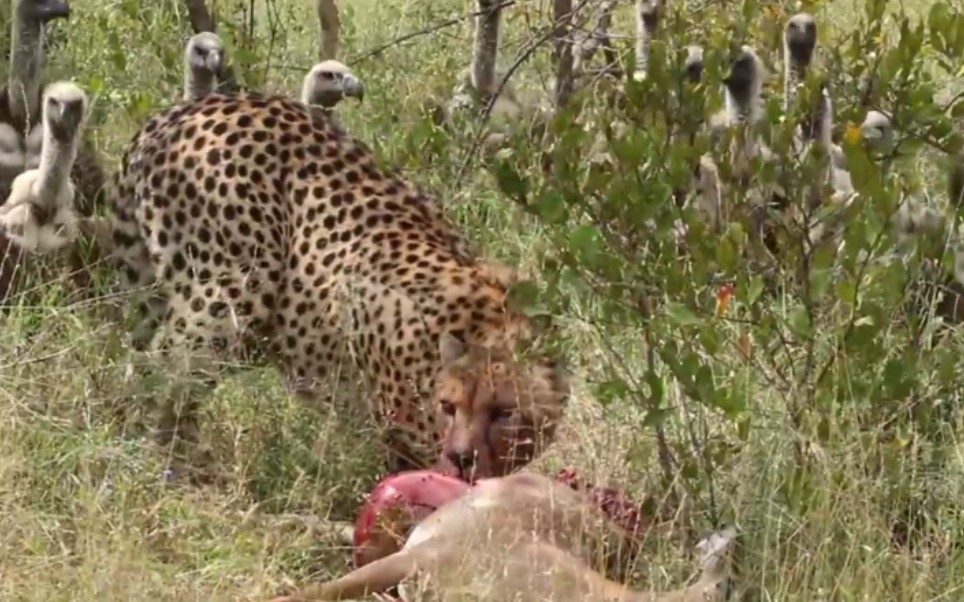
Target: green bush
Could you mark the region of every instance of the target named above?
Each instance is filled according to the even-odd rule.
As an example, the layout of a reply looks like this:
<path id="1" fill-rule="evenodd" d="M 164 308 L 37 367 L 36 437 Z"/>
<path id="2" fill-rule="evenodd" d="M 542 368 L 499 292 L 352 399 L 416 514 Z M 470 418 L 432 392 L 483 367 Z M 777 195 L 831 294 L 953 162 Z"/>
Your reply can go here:
<path id="1" fill-rule="evenodd" d="M 777 490 L 755 501 L 801 517 L 825 505 L 827 487 L 844 478 L 869 479 L 882 494 L 875 510 L 891 517 L 894 540 L 941 538 L 954 531 L 937 518 L 960 486 L 956 439 L 960 432 L 961 355 L 958 337 L 924 315 L 926 308 L 908 301 L 932 273 L 927 260 L 943 261 L 944 276 L 953 265 L 953 248 L 945 244 L 915 253 L 899 252 L 892 227 L 898 207 L 912 195 L 929 197 L 945 208 L 943 156 L 959 152 L 962 138 L 956 123 L 964 108 L 954 89 L 964 53 L 964 15 L 958 6 L 937 1 L 921 19 L 909 14 L 887 15 L 885 2 L 868 0 L 846 25 L 818 18 L 824 55 L 823 76 L 829 87 L 858 201 L 847 212 L 843 240 L 821 246 L 811 245 L 800 222 L 774 226 L 781 244 L 777 253 L 768 252 L 749 234 L 750 223 L 736 218 L 713 232 L 702 215 L 676 206 L 672 193 L 691 184 L 693 161 L 710 147 L 705 133 L 689 143 L 695 125 L 720 107 L 717 89 L 735 48 L 757 42 L 783 26 L 779 10 L 749 0 L 736 5 L 706 6 L 695 21 L 683 9 L 664 21 L 647 81 L 625 83 L 626 104 L 609 107 L 590 89 L 552 123 L 551 174 L 538 169 L 542 148 L 520 136 L 512 154 L 490 161 L 489 168 L 504 195 L 535 218 L 545 238 L 542 271 L 524 290 L 531 308 L 565 316 L 591 308 L 585 318 L 606 342 L 593 392 L 604 402 L 629 401 L 644 411 L 640 428 L 652 429 L 667 441 L 662 463 L 664 484 L 680 485 L 716 521 L 718 493 L 760 460 L 785 477 Z M 791 119 L 783 118 L 781 93 L 770 93 L 760 131 L 789 171 L 759 164 L 752 184 L 780 182 L 791 204 L 802 208 L 805 186 L 818 172 L 799 162 L 789 149 Z M 887 152 L 870 152 L 854 134 L 870 108 L 891 113 L 899 135 Z M 705 46 L 707 68 L 698 89 L 683 80 L 684 46 L 694 43 Z M 731 207 L 745 206 L 748 187 L 732 181 L 726 198 Z M 719 310 L 724 283 L 735 287 L 726 312 Z M 677 219 L 689 229 L 683 245 L 676 245 Z M 813 97 L 821 78 L 815 73 L 802 96 Z M 762 440 L 770 452 L 766 459 L 753 460 Z M 790 521 L 779 535 L 789 537 L 798 527 Z M 606 153 L 597 152 L 600 137 L 606 138 Z"/>

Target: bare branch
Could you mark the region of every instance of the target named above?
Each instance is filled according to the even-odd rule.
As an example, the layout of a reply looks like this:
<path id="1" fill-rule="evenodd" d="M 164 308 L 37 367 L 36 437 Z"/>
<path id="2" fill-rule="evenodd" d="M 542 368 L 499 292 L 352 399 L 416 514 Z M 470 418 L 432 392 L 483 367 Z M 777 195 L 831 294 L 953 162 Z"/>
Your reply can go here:
<path id="1" fill-rule="evenodd" d="M 478 7 L 480 15 L 474 19 L 474 36 L 471 69 L 471 78 L 472 84 L 476 91 L 484 97 L 493 92 L 496 76 L 496 67 L 500 37 L 501 8 L 495 0 L 478 0 Z"/>
<path id="2" fill-rule="evenodd" d="M 619 0 L 602 0 L 597 4 L 594 14 L 592 27 L 586 34 L 581 36 L 574 50 L 574 71 L 577 76 L 584 73 L 587 65 L 599 49 L 603 48 L 612 53 L 612 45 L 609 32 L 612 22 L 612 16 Z"/>
<path id="3" fill-rule="evenodd" d="M 553 22 L 553 32 L 556 66 L 556 78 L 554 96 L 554 107 L 557 112 L 563 109 L 568 103 L 574 91 L 573 56 L 573 46 L 570 36 L 571 25 L 573 14 L 572 0 L 554 0 Z"/>
<path id="4" fill-rule="evenodd" d="M 485 137 L 484 127 L 491 115 L 495 104 L 509 80 L 534 53 L 538 48 L 557 36 L 557 27 L 554 23 L 547 33 L 534 37 L 519 52 L 515 60 L 504 74 L 496 91 L 488 100 L 479 120 L 480 131 L 476 135 L 468 152 L 461 163 L 455 178 L 455 184 L 454 188 L 458 188 L 472 160 L 481 147 Z M 571 10 L 565 15 L 565 19 L 571 19 L 572 13 L 577 12 L 587 5 L 590 0 L 581 0 L 575 10 Z"/>
<path id="5" fill-rule="evenodd" d="M 431 34 L 435 32 L 458 24 L 466 20 L 484 14 L 480 11 L 476 11 L 469 14 L 445 20 L 423 29 L 400 36 L 386 43 L 367 51 L 351 61 L 350 60 L 349 66 L 378 55 L 389 49 L 416 38 Z M 515 0 L 503 0 L 494 8 L 500 10 L 516 4 Z"/>
<path id="6" fill-rule="evenodd" d="M 185 0 L 185 4 L 187 9 L 190 23 L 195 34 L 203 32 L 216 32 L 216 24 L 204 0 Z"/>
<path id="7" fill-rule="evenodd" d="M 320 41 L 319 46 L 320 60 L 335 60 L 339 59 L 340 44 L 341 20 L 336 0 L 317 0 L 317 8 L 320 30 Z"/>

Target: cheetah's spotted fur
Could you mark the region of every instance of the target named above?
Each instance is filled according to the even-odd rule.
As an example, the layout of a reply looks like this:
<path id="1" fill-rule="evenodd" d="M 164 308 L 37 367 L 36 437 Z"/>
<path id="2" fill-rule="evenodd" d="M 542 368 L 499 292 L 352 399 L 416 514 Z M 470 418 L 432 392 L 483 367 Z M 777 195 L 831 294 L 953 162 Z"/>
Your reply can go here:
<path id="1" fill-rule="evenodd" d="M 286 97 L 212 95 L 181 105 L 151 119 L 131 141 L 114 184 L 114 244 L 129 287 L 156 284 L 157 296 L 149 303 L 149 328 L 151 347 L 211 352 L 255 331 L 267 334 L 274 358 L 297 390 L 309 392 L 341 362 L 351 359 L 374 386 L 377 413 L 395 427 L 390 444 L 394 454 L 424 466 L 438 457 L 437 419 L 426 392 L 439 367 L 438 340 L 443 331 L 474 344 L 513 347 L 528 321 L 506 309 L 506 272 L 474 256 L 455 228 L 438 212 L 437 205 L 408 182 L 376 166 L 372 152 L 314 110 Z"/>

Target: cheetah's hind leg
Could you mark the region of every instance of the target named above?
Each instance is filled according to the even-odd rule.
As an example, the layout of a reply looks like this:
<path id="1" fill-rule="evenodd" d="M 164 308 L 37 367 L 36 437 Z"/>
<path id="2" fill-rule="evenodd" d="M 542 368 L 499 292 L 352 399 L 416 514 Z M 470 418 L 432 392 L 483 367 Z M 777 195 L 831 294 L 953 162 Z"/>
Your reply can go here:
<path id="1" fill-rule="evenodd" d="M 175 478 L 186 475 L 194 482 L 208 482 L 217 477 L 216 459 L 211 445 L 203 440 L 199 416 L 203 403 L 212 397 L 219 380 L 251 364 L 259 364 L 259 358 L 248 357 L 257 354 L 258 344 L 244 338 L 237 340 L 242 349 L 231 348 L 232 353 L 227 354 L 229 336 L 187 336 L 183 333 L 171 333 L 171 326 L 175 313 L 164 296 L 159 294 L 145 301 L 137 332 L 130 336 L 133 346 L 137 348 L 139 359 L 129 367 L 129 377 L 133 397 L 147 420 L 146 428 L 153 433 L 154 441 L 169 458 L 169 475 Z M 226 361 L 226 355 L 239 356 L 242 362 Z"/>
<path id="2" fill-rule="evenodd" d="M 156 415 L 155 442 L 168 456 L 168 474 L 173 478 L 187 477 L 194 483 L 209 482 L 216 477 L 215 459 L 211 448 L 202 441 L 199 415 L 201 404 L 212 396 L 221 374 L 215 353 L 199 340 L 191 341 L 168 332 L 167 324 L 163 323 L 156 329 L 146 354 L 152 358 L 138 380 L 144 387 L 150 413 Z"/>
<path id="3" fill-rule="evenodd" d="M 245 276 L 228 264 L 223 273 L 213 275 L 223 286 L 210 287 L 196 280 L 185 280 L 162 287 L 166 295 L 166 312 L 151 347 L 161 353 L 164 368 L 171 371 L 166 395 L 158 405 L 161 412 L 158 440 L 168 445 L 175 459 L 188 459 L 188 469 L 195 477 L 217 476 L 212 445 L 201 440 L 199 422 L 200 403 L 210 397 L 218 381 L 236 370 L 244 370 L 250 365 L 244 360 L 259 346 L 255 336 L 259 325 L 269 324 L 270 308 L 253 302 L 257 291 L 244 291 L 243 284 Z M 243 291 L 234 305 L 227 291 Z"/>

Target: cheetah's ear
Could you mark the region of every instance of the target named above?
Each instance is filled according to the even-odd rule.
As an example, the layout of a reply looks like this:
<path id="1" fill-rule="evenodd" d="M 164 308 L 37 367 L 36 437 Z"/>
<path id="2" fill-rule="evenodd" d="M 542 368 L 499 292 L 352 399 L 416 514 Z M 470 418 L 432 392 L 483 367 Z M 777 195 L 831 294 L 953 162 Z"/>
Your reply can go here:
<path id="1" fill-rule="evenodd" d="M 448 332 L 442 332 L 439 338 L 439 353 L 442 365 L 445 366 L 452 364 L 465 355 L 467 348 L 466 344 Z"/>

